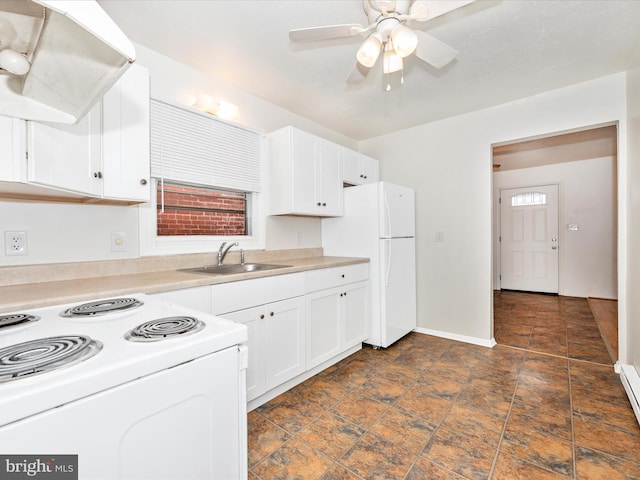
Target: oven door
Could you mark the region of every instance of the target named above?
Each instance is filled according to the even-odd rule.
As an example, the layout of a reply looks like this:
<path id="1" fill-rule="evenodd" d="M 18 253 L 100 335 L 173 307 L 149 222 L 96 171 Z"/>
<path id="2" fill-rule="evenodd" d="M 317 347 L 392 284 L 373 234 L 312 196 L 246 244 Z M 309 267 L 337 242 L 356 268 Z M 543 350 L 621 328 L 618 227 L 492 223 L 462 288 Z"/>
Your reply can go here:
<path id="1" fill-rule="evenodd" d="M 79 479 L 221 479 L 241 478 L 246 470 L 245 438 L 246 432 L 246 407 L 242 404 L 241 361 L 237 345 L 41 413 L 0 428 L 0 442 L 3 454 L 27 454 L 31 455 L 78 454 Z"/>

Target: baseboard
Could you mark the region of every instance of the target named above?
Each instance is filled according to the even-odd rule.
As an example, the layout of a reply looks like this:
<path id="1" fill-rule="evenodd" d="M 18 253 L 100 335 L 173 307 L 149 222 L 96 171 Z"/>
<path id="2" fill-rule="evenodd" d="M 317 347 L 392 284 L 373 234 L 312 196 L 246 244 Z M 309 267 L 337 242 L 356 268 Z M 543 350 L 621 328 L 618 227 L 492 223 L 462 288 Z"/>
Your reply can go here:
<path id="1" fill-rule="evenodd" d="M 415 332 L 448 339 L 462 342 L 486 347 L 492 348 L 496 345 L 496 341 L 493 337 L 489 340 L 476 337 L 466 336 L 442 331 L 427 329 L 420 327 L 414 329 Z"/>
<path id="2" fill-rule="evenodd" d="M 631 365 L 622 365 L 621 367 L 620 378 L 636 416 L 638 423 L 640 423 L 640 377 L 635 367 Z"/>

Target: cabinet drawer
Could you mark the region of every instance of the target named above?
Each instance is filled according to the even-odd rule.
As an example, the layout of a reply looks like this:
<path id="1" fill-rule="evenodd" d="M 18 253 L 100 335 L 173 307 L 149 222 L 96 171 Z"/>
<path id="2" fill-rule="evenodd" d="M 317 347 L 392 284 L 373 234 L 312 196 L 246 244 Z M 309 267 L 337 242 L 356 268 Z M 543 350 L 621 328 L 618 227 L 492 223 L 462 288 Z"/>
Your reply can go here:
<path id="1" fill-rule="evenodd" d="M 213 313 L 217 315 L 235 311 L 302 295 L 304 294 L 304 280 L 303 273 L 296 273 L 292 274 L 279 275 L 214 285 L 211 288 L 211 300 Z"/>
<path id="2" fill-rule="evenodd" d="M 362 263 L 360 264 L 313 270 L 305 272 L 305 292 L 311 292 L 343 285 L 368 279 L 369 273 L 369 263 Z"/>

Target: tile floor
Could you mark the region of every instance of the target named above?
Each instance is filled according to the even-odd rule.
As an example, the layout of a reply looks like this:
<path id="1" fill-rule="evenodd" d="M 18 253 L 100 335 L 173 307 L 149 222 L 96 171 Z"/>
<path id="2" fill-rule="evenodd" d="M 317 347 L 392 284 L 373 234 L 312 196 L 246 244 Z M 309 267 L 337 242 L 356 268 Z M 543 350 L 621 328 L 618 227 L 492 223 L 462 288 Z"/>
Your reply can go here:
<path id="1" fill-rule="evenodd" d="M 640 429 L 599 335 L 585 299 L 581 299 L 502 292 L 495 296 L 495 327 L 498 346 L 491 349 L 414 333 L 410 334 L 386 350 L 377 351 L 367 347 L 262 406 L 249 414 L 249 479 L 281 479 L 411 479 L 640 479 Z"/>

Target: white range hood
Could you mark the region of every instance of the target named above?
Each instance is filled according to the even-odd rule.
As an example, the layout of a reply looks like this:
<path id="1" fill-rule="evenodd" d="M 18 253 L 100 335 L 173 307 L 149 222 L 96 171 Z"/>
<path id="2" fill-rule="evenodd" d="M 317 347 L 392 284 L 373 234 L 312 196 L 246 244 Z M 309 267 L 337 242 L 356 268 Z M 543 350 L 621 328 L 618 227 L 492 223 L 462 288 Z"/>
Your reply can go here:
<path id="1" fill-rule="evenodd" d="M 9 59 L 0 70 L 0 115 L 32 120 L 72 124 L 80 120 L 91 108 L 113 85 L 135 59 L 135 49 L 128 39 L 98 4 L 92 0 L 57 1 L 53 0 L 0 0 L 0 54 L 5 50 L 12 50 L 3 54 L 2 60 Z M 28 69 L 27 73 L 21 75 L 23 69 Z"/>

